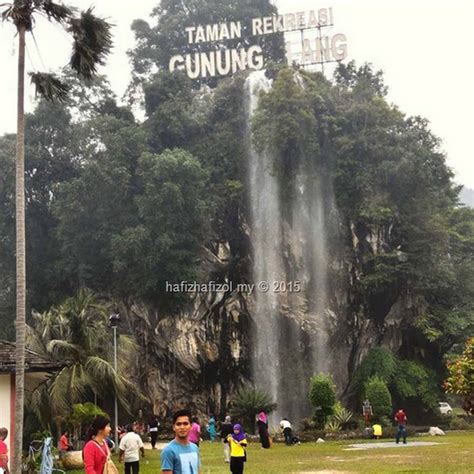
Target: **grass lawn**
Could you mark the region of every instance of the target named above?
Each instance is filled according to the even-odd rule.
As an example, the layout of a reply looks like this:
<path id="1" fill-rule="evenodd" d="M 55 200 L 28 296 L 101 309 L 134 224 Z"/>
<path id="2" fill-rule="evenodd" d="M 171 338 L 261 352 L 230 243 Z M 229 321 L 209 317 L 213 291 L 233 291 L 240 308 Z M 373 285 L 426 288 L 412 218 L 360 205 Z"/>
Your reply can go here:
<path id="1" fill-rule="evenodd" d="M 277 443 L 269 450 L 262 450 L 258 444 L 250 444 L 248 450 L 248 461 L 245 468 L 245 474 L 284 474 L 299 473 L 303 474 L 360 472 L 367 473 L 402 472 L 459 473 L 474 473 L 474 432 L 450 433 L 444 437 L 418 437 L 411 440 L 439 442 L 437 446 L 401 447 L 355 451 L 344 451 L 348 444 L 358 443 L 362 441 L 337 442 L 333 441 L 322 444 L 306 443 L 291 448 Z M 218 443 L 205 442 L 201 444 L 202 470 L 203 474 L 229 473 L 228 465 L 223 462 L 222 446 Z M 140 474 L 160 474 L 159 451 L 146 451 L 147 461 L 141 461 Z M 70 471 L 78 474 L 83 471 Z M 124 468 L 120 467 L 122 473 Z"/>

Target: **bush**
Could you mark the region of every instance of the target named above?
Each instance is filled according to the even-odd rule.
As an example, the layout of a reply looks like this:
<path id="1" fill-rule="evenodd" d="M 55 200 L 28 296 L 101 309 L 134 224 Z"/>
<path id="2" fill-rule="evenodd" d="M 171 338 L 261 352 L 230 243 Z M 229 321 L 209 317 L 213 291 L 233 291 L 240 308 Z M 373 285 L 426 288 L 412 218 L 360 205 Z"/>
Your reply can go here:
<path id="1" fill-rule="evenodd" d="M 319 427 L 323 427 L 326 423 L 328 417 L 334 413 L 334 407 L 336 403 L 336 388 L 331 375 L 322 373 L 312 377 L 310 381 L 310 400 L 315 409 L 315 419 Z"/>
<path id="2" fill-rule="evenodd" d="M 336 406 L 335 412 L 331 419 L 338 423 L 339 423 L 342 429 L 347 429 L 356 425 L 353 420 L 354 414 L 350 411 L 341 406 Z"/>
<path id="3" fill-rule="evenodd" d="M 247 386 L 238 390 L 232 402 L 231 415 L 236 418 L 242 418 L 244 421 L 244 427 L 247 432 L 254 432 L 256 414 L 257 415 L 261 410 L 268 414 L 274 410 L 277 406 L 272 400 L 269 394 L 261 390 Z"/>
<path id="4" fill-rule="evenodd" d="M 381 421 L 382 423 L 384 417 L 390 418 L 392 414 L 392 398 L 385 382 L 379 377 L 376 376 L 369 379 L 365 385 L 365 395 L 369 400 L 372 406 L 374 417 L 373 421 Z"/>
<path id="5" fill-rule="evenodd" d="M 474 425 L 468 422 L 465 418 L 458 416 L 454 416 L 450 421 L 449 425 L 449 429 L 452 430 L 468 430 L 473 429 Z"/>

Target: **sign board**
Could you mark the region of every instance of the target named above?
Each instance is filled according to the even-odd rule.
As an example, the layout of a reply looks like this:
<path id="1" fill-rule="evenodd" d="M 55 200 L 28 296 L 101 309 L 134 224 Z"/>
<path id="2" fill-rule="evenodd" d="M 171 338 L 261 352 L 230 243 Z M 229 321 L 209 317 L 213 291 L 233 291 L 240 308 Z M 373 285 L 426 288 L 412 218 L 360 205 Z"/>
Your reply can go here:
<path id="1" fill-rule="evenodd" d="M 347 57 L 347 40 L 345 35 L 341 33 L 330 35 L 321 33 L 333 25 L 333 8 L 320 8 L 322 9 L 256 18 L 250 19 L 250 23 L 245 28 L 241 21 L 191 26 L 185 28 L 187 43 L 191 48 L 195 45 L 196 51 L 185 54 L 175 55 L 169 60 L 169 71 L 184 70 L 188 76 L 192 79 L 231 75 L 239 71 L 248 69 L 257 70 L 263 69 L 265 62 L 264 52 L 258 44 L 245 47 L 233 48 L 224 46 L 226 41 L 242 39 L 249 36 L 262 37 L 266 35 L 285 34 L 287 59 L 289 64 L 307 65 L 312 64 L 323 64 L 327 62 L 340 61 Z M 296 32 L 301 36 L 296 42 L 289 37 Z M 220 43 L 218 49 L 210 47 L 216 43 Z M 205 45 L 210 45 L 207 51 Z M 308 35 L 309 30 L 314 33 Z"/>

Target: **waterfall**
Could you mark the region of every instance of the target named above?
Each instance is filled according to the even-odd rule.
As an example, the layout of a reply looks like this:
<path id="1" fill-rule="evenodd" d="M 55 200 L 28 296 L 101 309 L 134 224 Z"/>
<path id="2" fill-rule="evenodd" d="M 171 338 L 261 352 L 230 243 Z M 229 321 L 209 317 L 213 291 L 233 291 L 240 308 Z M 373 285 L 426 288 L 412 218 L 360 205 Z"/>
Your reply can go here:
<path id="1" fill-rule="evenodd" d="M 292 198 L 290 203 L 282 201 L 280 177 L 274 170 L 275 157 L 269 149 L 258 153 L 250 141 L 248 157 L 248 193 L 250 212 L 253 281 L 256 285 L 252 314 L 255 324 L 253 340 L 252 368 L 255 385 L 269 393 L 278 406 L 271 423 L 275 424 L 283 417 L 287 417 L 297 424 L 302 417 L 311 415 L 308 397 L 309 379 L 313 374 L 331 369 L 328 357 L 328 330 L 326 320 L 327 294 L 327 238 L 326 221 L 330 204 L 325 179 L 315 166 L 313 157 L 303 157 L 294 173 Z M 251 119 L 258 106 L 259 94 L 271 90 L 271 80 L 267 79 L 263 70 L 249 74 L 246 82 L 248 135 L 251 141 Z M 271 286 L 278 281 L 301 281 L 301 292 L 296 294 L 275 293 Z M 263 281 L 271 285 L 268 292 L 259 291 L 258 284 Z"/>
<path id="2" fill-rule="evenodd" d="M 284 278 L 283 261 L 281 255 L 282 240 L 281 235 L 281 215 L 279 203 L 279 188 L 277 180 L 273 172 L 272 156 L 268 152 L 258 153 L 251 144 L 249 150 L 249 179 L 251 235 L 253 251 L 253 278 L 256 285 L 262 282 L 270 283 Z M 270 289 L 266 293 L 257 289 L 255 295 L 255 305 L 254 316 L 256 324 L 256 333 L 254 337 L 254 351 L 252 359 L 254 379 L 259 387 L 265 389 L 271 395 L 273 400 L 278 400 L 280 381 L 280 362 L 276 348 L 278 341 L 278 325 L 274 323 L 278 318 L 279 308 L 278 295 Z M 246 88 L 249 96 L 248 105 L 248 128 L 250 137 L 250 120 L 258 105 L 259 92 L 270 90 L 271 82 L 265 75 L 265 71 L 259 71 L 251 74 L 247 79 Z"/>

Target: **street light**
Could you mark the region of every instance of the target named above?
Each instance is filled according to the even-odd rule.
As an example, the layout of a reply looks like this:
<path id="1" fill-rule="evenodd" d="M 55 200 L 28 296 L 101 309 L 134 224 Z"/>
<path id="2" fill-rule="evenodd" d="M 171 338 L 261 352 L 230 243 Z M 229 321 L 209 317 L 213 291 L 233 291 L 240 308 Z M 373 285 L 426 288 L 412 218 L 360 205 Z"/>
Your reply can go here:
<path id="1" fill-rule="evenodd" d="M 113 312 L 109 317 L 109 326 L 113 329 L 114 349 L 114 369 L 116 374 L 118 374 L 117 353 L 117 329 L 120 319 L 120 314 Z M 115 411 L 114 415 L 115 433 L 115 450 L 118 450 L 118 402 L 116 390 L 115 389 L 114 411 Z"/>

